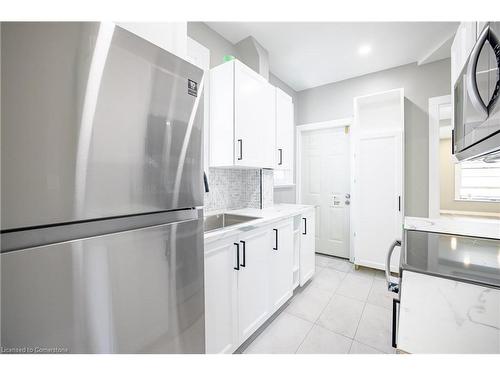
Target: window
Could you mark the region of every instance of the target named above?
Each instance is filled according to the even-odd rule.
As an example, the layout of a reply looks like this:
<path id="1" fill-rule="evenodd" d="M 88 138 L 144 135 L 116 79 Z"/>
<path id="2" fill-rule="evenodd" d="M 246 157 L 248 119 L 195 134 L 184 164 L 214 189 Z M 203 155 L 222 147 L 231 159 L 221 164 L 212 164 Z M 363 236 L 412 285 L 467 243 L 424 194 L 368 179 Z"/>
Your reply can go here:
<path id="1" fill-rule="evenodd" d="M 500 202 L 500 162 L 494 163 L 487 163 L 480 161 L 467 161 L 455 165 L 455 200 L 478 201 L 496 201 Z"/>

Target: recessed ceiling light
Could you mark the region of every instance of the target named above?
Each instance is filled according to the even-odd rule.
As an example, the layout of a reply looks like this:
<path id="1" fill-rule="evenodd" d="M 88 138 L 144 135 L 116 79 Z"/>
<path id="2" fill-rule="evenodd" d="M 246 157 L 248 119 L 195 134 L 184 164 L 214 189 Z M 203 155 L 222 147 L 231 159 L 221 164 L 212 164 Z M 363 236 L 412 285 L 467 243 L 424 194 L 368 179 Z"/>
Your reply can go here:
<path id="1" fill-rule="evenodd" d="M 370 53 L 372 48 L 371 47 L 370 45 L 363 45 L 359 47 L 358 52 L 361 55 L 366 55 Z"/>

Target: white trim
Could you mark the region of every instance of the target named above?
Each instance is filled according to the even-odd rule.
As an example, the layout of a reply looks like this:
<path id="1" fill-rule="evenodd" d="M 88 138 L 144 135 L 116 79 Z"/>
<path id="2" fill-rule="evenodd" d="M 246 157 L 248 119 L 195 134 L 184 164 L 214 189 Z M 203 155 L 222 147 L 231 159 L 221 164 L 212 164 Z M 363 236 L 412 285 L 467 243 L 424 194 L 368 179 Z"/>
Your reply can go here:
<path id="1" fill-rule="evenodd" d="M 296 204 L 302 204 L 301 195 L 301 159 L 302 137 L 302 133 L 310 131 L 334 128 L 349 127 L 351 130 L 354 120 L 351 116 L 350 118 L 345 118 L 327 121 L 310 123 L 306 124 L 301 124 L 296 127 L 296 138 L 295 136 L 296 144 L 296 164 L 295 168 L 296 174 Z M 349 257 L 350 261 L 353 261 L 354 254 L 353 247 L 352 228 L 350 228 L 349 239 Z M 349 188 L 352 196 L 352 184 L 353 164 L 351 158 L 350 163 L 350 180 Z M 352 155 L 351 131 L 349 131 L 349 153 Z M 350 208 L 349 213 L 350 218 L 349 221 L 349 225 L 351 225 L 352 219 L 352 211 Z"/>
<path id="2" fill-rule="evenodd" d="M 439 106 L 445 104 L 451 104 L 451 95 L 445 95 L 443 96 L 429 98 L 428 104 L 429 110 L 429 173 L 428 177 L 429 181 L 428 192 L 429 197 L 428 210 L 428 217 L 431 218 L 440 216 L 440 194 L 439 149 L 440 138 L 439 113 Z"/>
<path id="3" fill-rule="evenodd" d="M 476 212 L 470 211 L 450 210 L 441 210 L 441 214 L 446 215 L 451 215 L 470 216 L 489 217 L 500 218 L 500 213 L 490 212 Z"/>
<path id="4" fill-rule="evenodd" d="M 319 122 L 309 123 L 305 124 L 301 124 L 297 126 L 297 130 L 301 132 L 314 130 L 318 130 L 332 128 L 350 126 L 353 120 L 352 118 L 343 118 L 341 119 L 334 120 Z"/>
<path id="5" fill-rule="evenodd" d="M 295 187 L 295 184 L 293 183 L 291 184 L 286 184 L 278 185 L 274 185 L 274 188 L 277 189 L 290 189 Z"/>

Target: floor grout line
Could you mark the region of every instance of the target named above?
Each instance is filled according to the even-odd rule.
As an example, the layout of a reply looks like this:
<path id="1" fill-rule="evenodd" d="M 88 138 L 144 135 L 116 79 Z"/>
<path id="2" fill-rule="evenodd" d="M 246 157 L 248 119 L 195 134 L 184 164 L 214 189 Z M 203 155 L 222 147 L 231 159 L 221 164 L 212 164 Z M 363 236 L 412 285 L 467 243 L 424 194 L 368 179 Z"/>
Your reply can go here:
<path id="1" fill-rule="evenodd" d="M 325 289 L 319 288 L 311 284 L 311 282 L 290 299 L 286 307 L 273 320 L 277 319 L 283 312 L 309 323 L 311 323 L 311 326 L 293 353 L 297 354 L 304 343 L 315 327 L 319 327 L 326 330 L 331 333 L 339 335 L 347 339 L 351 340 L 348 350 L 346 354 L 350 354 L 354 341 L 358 343 L 366 346 L 380 353 L 386 354 L 386 352 L 374 347 L 371 345 L 355 339 L 362 319 L 368 304 L 378 307 L 383 307 L 368 302 L 368 299 L 375 285 L 376 273 L 371 276 L 363 275 L 356 275 L 354 269 L 349 269 L 348 271 L 329 266 L 316 264 L 317 269 L 319 269 L 315 276 L 321 274 L 326 268 L 343 274 L 338 285 L 334 288 L 332 293 L 316 318 L 313 322 L 301 316 L 297 315 L 292 312 L 286 311 L 295 298 L 311 287 L 325 291 Z M 352 338 L 343 334 L 323 326 L 319 322 L 321 317 L 336 295 L 339 296 L 357 301 L 363 303 L 363 308 L 359 319 L 356 326 L 356 329 Z M 349 274 L 365 279 L 370 282 L 370 286 L 367 297 L 363 300 L 358 299 L 351 296 L 347 296 L 337 293 L 341 285 L 345 280 Z M 321 257 L 333 259 L 337 259 L 333 257 L 316 254 L 316 258 Z M 349 260 L 338 259 L 339 262 L 343 262 L 350 263 Z M 269 328 L 270 324 L 266 329 L 267 330 Z"/>

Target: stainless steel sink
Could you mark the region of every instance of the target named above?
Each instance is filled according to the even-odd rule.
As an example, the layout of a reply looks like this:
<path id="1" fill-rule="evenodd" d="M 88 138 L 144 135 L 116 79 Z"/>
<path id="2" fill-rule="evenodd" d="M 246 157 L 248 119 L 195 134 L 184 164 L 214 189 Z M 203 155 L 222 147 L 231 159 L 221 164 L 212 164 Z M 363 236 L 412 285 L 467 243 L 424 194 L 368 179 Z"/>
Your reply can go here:
<path id="1" fill-rule="evenodd" d="M 246 222 L 254 220 L 259 219 L 259 217 L 222 213 L 224 214 L 220 214 L 205 216 L 204 221 L 204 232 L 207 232 Z"/>

